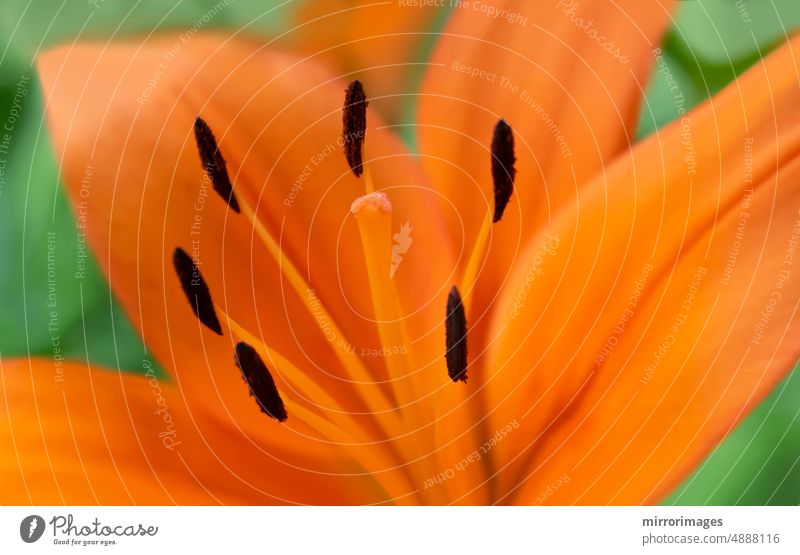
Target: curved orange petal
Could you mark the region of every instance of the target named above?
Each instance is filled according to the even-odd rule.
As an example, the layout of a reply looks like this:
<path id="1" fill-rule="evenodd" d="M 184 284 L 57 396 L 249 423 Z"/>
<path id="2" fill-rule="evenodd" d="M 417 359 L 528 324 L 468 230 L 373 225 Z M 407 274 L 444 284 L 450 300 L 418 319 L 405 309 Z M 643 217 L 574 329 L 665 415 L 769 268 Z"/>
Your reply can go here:
<path id="1" fill-rule="evenodd" d="M 491 158 L 489 148 L 495 123 L 502 117 L 513 128 L 516 139 L 517 175 L 515 190 L 501 222 L 492 225 L 487 255 L 480 268 L 474 292 L 462 292 L 473 297 L 472 322 L 475 337 L 484 335 L 487 311 L 507 278 L 521 247 L 564 205 L 573 202 L 577 190 L 602 169 L 603 164 L 633 143 L 639 110 L 655 59 L 653 51 L 659 47 L 674 1 L 650 3 L 630 0 L 608 4 L 562 0 L 544 4 L 509 0 L 492 4 L 493 12 L 477 9 L 484 3 L 472 3 L 456 9 L 438 44 L 423 84 L 417 120 L 420 149 L 426 169 L 434 182 L 455 204 L 459 219 L 451 222 L 454 229 L 464 225 L 468 247 L 472 246 L 492 204 Z M 460 260 L 463 270 L 468 260 Z"/>
<path id="2" fill-rule="evenodd" d="M 529 244 L 498 304 L 491 334 L 486 385 L 492 423 L 497 426 L 518 418 L 521 425 L 514 442 L 505 442 L 495 450 L 502 488 L 508 495 L 531 472 L 522 494 L 529 503 L 563 472 L 572 475 L 572 484 L 549 500 L 593 503 L 650 501 L 694 461 L 797 361 L 794 307 L 799 295 L 794 273 L 781 285 L 780 270 L 796 230 L 798 169 L 800 162 L 800 109 L 796 53 L 800 39 L 795 39 L 742 76 L 718 96 L 621 157 L 577 196 L 575 210 L 566 209 Z M 784 299 L 759 344 L 749 346 L 760 311 L 778 286 Z M 589 485 L 574 467 L 590 450 L 602 478 Z M 654 360 L 659 378 L 639 383 L 646 369 Z M 737 235 L 739 212 L 748 212 L 745 237 Z M 564 446 L 556 442 L 574 433 Z M 649 448 L 659 442 L 658 454 Z M 647 419 L 648 425 L 633 433 Z"/>
<path id="3" fill-rule="evenodd" d="M 365 428 L 373 427 L 365 397 L 386 397 L 387 384 L 353 386 L 348 368 L 363 367 L 377 381 L 385 380 L 385 356 L 372 356 L 380 347 L 369 295 L 363 294 L 368 283 L 360 239 L 349 206 L 365 191 L 365 183 L 350 173 L 339 145 L 344 84 L 314 61 L 267 50 L 255 43 L 213 35 L 198 35 L 186 43 L 168 36 L 138 44 L 64 46 L 45 55 L 40 61 L 48 117 L 66 183 L 78 216 L 85 222 L 88 239 L 126 310 L 160 361 L 169 368 L 186 394 L 202 401 L 224 418 L 231 418 L 268 442 L 275 441 L 269 425 L 265 427 L 232 362 L 233 336 L 219 338 L 201 327 L 194 318 L 170 264 L 172 250 L 179 245 L 198 258 L 216 304 L 256 337 L 275 349 L 337 402 L 336 407 L 292 388 L 282 377 L 290 370 L 275 366 L 280 388 L 316 411 L 353 413 Z M 402 305 L 409 315 L 412 337 L 432 346 L 440 308 L 429 301 L 438 293 L 443 299 L 451 281 L 452 265 L 439 213 L 448 202 L 426 186 L 417 164 L 371 112 L 365 154 L 375 186 L 386 191 L 394 204 L 393 225 L 412 223 L 415 242 L 397 273 L 398 280 L 419 285 L 400 287 Z M 230 211 L 205 182 L 192 134 L 193 120 L 200 113 L 215 132 L 239 198 L 254 209 L 264 227 L 282 246 L 281 266 L 270 256 L 247 218 Z M 292 263 L 305 283 L 294 289 L 284 267 Z M 309 308 L 317 299 L 335 322 Z"/>
<path id="4" fill-rule="evenodd" d="M 421 157 L 434 185 L 455 204 L 455 217 L 449 220 L 450 229 L 463 229 L 464 246 L 458 263 L 464 271 L 480 227 L 491 210 L 492 186 L 490 146 L 495 123 L 503 117 L 514 130 L 518 171 L 515 191 L 501 221 L 491 226 L 487 255 L 480 268 L 474 291 L 464 282 L 461 295 L 471 296 L 469 350 L 473 354 L 470 374 L 477 380 L 487 370 L 483 363 L 492 303 L 509 282 L 509 274 L 521 249 L 564 206 L 573 201 L 577 189 L 602 169 L 604 163 L 631 145 L 644 90 L 655 60 L 653 53 L 669 20 L 672 1 L 648 4 L 634 0 L 605 4 L 567 0 L 545 3 L 503 1 L 491 4 L 492 13 L 479 9 L 489 4 L 467 3 L 455 8 L 438 44 L 423 83 L 417 120 Z M 464 391 L 448 392 L 439 423 L 441 440 L 450 446 L 442 456 L 454 466 L 514 421 L 477 423 L 487 415 L 480 385 L 473 381 Z M 484 460 L 447 482 L 456 497 L 486 494 Z"/>
<path id="5" fill-rule="evenodd" d="M 795 271 L 796 247 L 790 245 L 800 240 L 800 205 L 797 201 L 797 184 L 800 180 L 800 157 L 763 182 L 760 190 L 728 211 L 714 230 L 689 248 L 674 271 L 654 286 L 629 324 L 631 331 L 622 335 L 573 413 L 535 448 L 541 452 L 527 471 L 530 479 L 518 492 L 517 502 L 530 504 L 547 482 L 568 468 L 572 480 L 568 487 L 554 493 L 547 503 L 614 504 L 656 503 L 670 493 L 771 390 L 795 366 L 799 357 L 800 274 Z"/>
<path id="6" fill-rule="evenodd" d="M 232 426 L 208 418 L 203 412 L 190 411 L 175 386 L 153 375 L 122 374 L 109 370 L 88 368 L 83 364 L 40 359 L 0 360 L 0 444 L 3 454 L 0 460 L 0 501 L 4 504 L 66 505 L 101 504 L 251 504 L 304 503 L 321 504 L 364 503 L 380 499 L 379 490 L 370 477 L 354 475 L 358 468 L 342 459 L 334 447 L 328 450 L 328 467 L 302 471 L 301 465 L 310 463 L 279 449 L 264 450 Z"/>
<path id="7" fill-rule="evenodd" d="M 434 27 L 449 14 L 446 8 L 427 5 L 413 6 L 398 2 L 375 2 L 371 0 L 335 0 L 325 2 L 313 1 L 304 3 L 294 16 L 296 26 L 286 34 L 285 40 L 294 50 L 301 51 L 324 61 L 351 79 L 356 77 L 369 83 L 372 107 L 392 121 L 397 121 L 404 107 L 417 91 L 417 78 L 425 67 L 427 48 L 435 40 Z"/>

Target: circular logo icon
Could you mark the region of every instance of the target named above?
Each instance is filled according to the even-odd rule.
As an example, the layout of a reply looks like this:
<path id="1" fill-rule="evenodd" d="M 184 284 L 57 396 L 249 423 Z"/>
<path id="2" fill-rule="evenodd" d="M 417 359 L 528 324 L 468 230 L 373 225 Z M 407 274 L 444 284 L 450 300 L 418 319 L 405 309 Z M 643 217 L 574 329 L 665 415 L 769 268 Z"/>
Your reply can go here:
<path id="1" fill-rule="evenodd" d="M 33 543 L 40 539 L 45 530 L 45 521 L 41 516 L 35 515 L 30 515 L 23 519 L 20 525 L 20 535 L 22 540 L 27 543 Z"/>

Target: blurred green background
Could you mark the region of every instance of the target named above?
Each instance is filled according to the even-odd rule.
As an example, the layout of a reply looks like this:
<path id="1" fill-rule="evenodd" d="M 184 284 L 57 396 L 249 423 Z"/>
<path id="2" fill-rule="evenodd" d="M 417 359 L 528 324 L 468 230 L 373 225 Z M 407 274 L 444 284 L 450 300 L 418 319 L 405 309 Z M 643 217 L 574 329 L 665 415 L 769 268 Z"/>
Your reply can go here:
<path id="1" fill-rule="evenodd" d="M 220 0 L 140 0 L 132 4 L 106 0 L 0 0 L 0 120 L 16 114 L 8 152 L 0 152 L 0 357 L 54 354 L 54 336 L 65 357 L 84 359 L 115 368 L 135 371 L 148 354 L 117 304 L 105 280 L 91 260 L 84 279 L 75 278 L 78 236 L 73 216 L 58 183 L 58 167 L 46 135 L 34 62 L 38 52 L 52 44 L 89 38 L 109 39 L 161 29 L 190 27 Z M 800 371 L 794 370 L 665 503 L 672 504 L 799 504 L 800 496 Z M 682 2 L 663 46 L 664 56 L 689 105 L 695 105 L 721 88 L 800 27 L 800 1 L 794 0 L 704 0 Z M 208 25 L 274 36 L 281 32 L 303 0 L 232 0 Z M 654 74 L 642 112 L 638 135 L 643 137 L 677 117 L 675 103 L 664 76 Z M 49 322 L 48 294 L 58 296 L 58 319 Z M 436 41 L 429 40 L 420 48 L 419 57 L 423 61 Z M 413 116 L 413 96 L 402 114 Z M 21 103 L 18 92 L 21 79 L 26 93 Z M 432 24 L 434 30 L 443 24 L 442 18 Z"/>

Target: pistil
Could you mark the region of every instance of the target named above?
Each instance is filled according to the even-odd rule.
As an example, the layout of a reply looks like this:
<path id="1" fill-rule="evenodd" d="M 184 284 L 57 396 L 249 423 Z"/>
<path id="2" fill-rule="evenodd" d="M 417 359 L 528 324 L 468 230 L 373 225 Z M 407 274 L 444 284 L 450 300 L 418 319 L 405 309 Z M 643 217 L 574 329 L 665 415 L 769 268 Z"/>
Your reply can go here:
<path id="1" fill-rule="evenodd" d="M 351 210 L 355 217 L 361 238 L 363 252 L 366 263 L 371 295 L 381 343 L 386 347 L 404 347 L 410 352 L 409 338 L 403 322 L 395 285 L 396 281 L 391 279 L 391 248 L 392 242 L 391 219 L 392 206 L 386 194 L 382 192 L 374 192 L 358 198 L 351 204 Z M 411 378 L 406 356 L 387 357 L 387 367 L 395 397 L 402 402 L 412 403 L 416 397 L 411 384 Z M 400 406 L 401 412 L 408 413 L 413 408 Z"/>
<path id="2" fill-rule="evenodd" d="M 382 346 L 406 346 L 408 354 L 413 352 L 401 309 L 396 287 L 396 281 L 390 278 L 392 237 L 391 228 L 392 206 L 386 194 L 378 191 L 360 197 L 352 203 L 351 208 L 359 229 L 379 336 Z M 432 434 L 419 434 L 429 423 L 423 421 L 423 415 L 416 401 L 425 395 L 414 390 L 412 358 L 408 355 L 386 358 L 387 369 L 399 408 L 410 432 L 394 438 L 408 463 L 409 471 L 419 487 L 437 473 L 431 455 L 435 452 Z M 434 489 L 428 490 L 423 486 L 419 494 L 435 504 L 440 493 Z"/>

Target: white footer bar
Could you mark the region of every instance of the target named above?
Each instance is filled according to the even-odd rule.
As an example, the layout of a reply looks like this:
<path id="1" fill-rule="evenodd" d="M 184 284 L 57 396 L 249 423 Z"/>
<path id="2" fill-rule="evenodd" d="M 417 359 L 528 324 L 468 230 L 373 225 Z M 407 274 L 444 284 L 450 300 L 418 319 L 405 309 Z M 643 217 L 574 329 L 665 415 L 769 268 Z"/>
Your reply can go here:
<path id="1" fill-rule="evenodd" d="M 174 550 L 194 549 L 201 553 L 240 552 L 291 554 L 295 553 L 356 554 L 500 553 L 505 554 L 609 553 L 800 554 L 800 507 L 406 507 L 0 507 L 0 553 L 164 553 Z"/>

